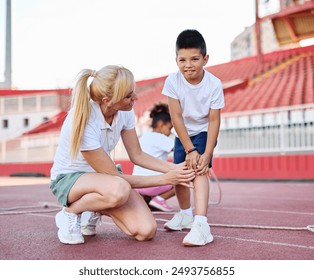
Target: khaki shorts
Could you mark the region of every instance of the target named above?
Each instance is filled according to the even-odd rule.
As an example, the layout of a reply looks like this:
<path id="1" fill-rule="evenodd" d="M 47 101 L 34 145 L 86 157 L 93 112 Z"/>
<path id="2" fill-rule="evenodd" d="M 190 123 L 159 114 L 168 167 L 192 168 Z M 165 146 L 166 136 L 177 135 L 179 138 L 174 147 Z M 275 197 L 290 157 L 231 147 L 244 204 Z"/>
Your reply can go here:
<path id="1" fill-rule="evenodd" d="M 73 173 L 63 174 L 58 175 L 56 179 L 55 180 L 51 180 L 50 184 L 50 188 L 52 192 L 56 197 L 59 203 L 65 207 L 69 206 L 67 201 L 68 195 L 70 191 L 74 184 L 81 175 L 85 174 L 85 172 L 77 172 Z"/>

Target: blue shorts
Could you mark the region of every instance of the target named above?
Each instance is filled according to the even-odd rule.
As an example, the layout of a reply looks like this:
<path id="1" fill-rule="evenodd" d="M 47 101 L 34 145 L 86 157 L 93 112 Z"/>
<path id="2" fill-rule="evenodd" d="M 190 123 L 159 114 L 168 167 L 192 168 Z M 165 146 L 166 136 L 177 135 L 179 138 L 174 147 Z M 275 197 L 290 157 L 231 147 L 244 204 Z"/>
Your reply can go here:
<path id="1" fill-rule="evenodd" d="M 199 154 L 203 154 L 205 150 L 207 141 L 207 132 L 200 132 L 200 133 L 194 136 L 190 137 L 191 140 L 194 146 Z M 185 161 L 186 153 L 184 148 L 181 142 L 178 137 L 175 138 L 174 151 L 174 163 L 180 163 Z M 213 156 L 210 160 L 209 167 L 210 169 L 212 166 L 212 162 Z"/>

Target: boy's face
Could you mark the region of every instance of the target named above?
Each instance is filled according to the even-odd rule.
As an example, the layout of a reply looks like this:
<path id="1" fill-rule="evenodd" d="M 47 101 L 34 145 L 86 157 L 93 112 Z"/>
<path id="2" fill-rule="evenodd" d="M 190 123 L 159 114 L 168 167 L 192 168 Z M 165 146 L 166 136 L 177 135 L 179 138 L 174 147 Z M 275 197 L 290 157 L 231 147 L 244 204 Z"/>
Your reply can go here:
<path id="1" fill-rule="evenodd" d="M 192 84 L 196 84 L 200 83 L 202 79 L 204 74 L 203 67 L 207 64 L 208 60 L 208 54 L 204 57 L 201 53 L 199 49 L 195 48 L 191 48 L 187 49 L 179 49 L 177 53 L 176 62 L 178 66 L 180 71 L 188 82 Z"/>

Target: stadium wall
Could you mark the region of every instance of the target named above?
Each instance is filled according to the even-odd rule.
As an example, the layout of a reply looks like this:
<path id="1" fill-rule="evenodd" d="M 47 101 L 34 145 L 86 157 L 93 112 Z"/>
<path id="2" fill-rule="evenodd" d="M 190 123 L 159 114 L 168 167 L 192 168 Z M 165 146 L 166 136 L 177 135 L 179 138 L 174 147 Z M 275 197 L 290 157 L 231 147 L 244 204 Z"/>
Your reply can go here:
<path id="1" fill-rule="evenodd" d="M 213 168 L 216 174 L 219 179 L 265 180 L 314 180 L 314 154 L 296 154 L 292 155 L 269 155 L 253 156 L 221 157 L 214 158 L 213 164 Z"/>
<path id="2" fill-rule="evenodd" d="M 314 154 L 297 154 L 293 155 L 279 155 L 247 156 L 225 157 L 215 157 L 213 163 L 213 168 L 216 175 L 219 179 L 257 180 L 314 180 Z M 51 162 L 45 162 L 41 163 L 12 163 L 0 164 L 0 176 L 44 176 L 49 177 L 52 164 Z M 133 163 L 127 160 L 118 160 L 115 162 L 121 164 L 124 173 L 131 174 L 133 169 Z"/>

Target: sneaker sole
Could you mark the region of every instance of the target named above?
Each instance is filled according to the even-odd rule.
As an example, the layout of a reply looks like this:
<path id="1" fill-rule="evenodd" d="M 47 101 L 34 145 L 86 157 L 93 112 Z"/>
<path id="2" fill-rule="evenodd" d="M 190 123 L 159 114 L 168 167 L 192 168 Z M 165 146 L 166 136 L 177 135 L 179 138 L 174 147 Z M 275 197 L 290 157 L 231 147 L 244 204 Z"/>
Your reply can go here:
<path id="1" fill-rule="evenodd" d="M 92 231 L 84 228 L 82 226 L 81 229 L 81 233 L 86 236 L 92 236 L 96 235 L 96 230 Z"/>
<path id="2" fill-rule="evenodd" d="M 187 241 L 184 241 L 183 239 L 183 245 L 185 246 L 192 247 L 203 246 L 210 243 L 214 241 L 214 238 L 213 237 L 211 238 L 204 243 L 202 244 L 196 244 L 191 242 L 191 243 Z"/>
<path id="3" fill-rule="evenodd" d="M 192 223 L 191 225 L 184 227 L 176 228 L 172 228 L 166 225 L 164 225 L 164 229 L 172 231 L 176 231 L 189 230 L 192 228 Z"/>
<path id="4" fill-rule="evenodd" d="M 58 230 L 58 237 L 60 242 L 64 244 L 72 244 L 70 245 L 80 244 L 84 243 L 84 237 L 83 239 L 73 240 L 69 240 L 63 237 L 63 236 L 60 232 L 60 230 Z"/>

